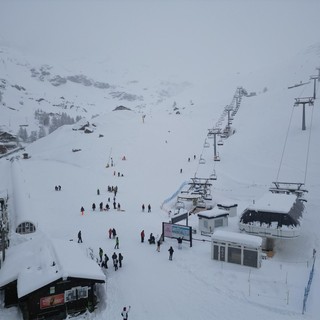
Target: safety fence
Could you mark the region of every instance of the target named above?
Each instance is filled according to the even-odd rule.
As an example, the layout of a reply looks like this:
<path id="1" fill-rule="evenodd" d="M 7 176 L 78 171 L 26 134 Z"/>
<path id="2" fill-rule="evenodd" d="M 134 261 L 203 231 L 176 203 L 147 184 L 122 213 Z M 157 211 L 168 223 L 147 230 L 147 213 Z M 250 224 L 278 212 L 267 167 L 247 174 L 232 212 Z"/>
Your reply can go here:
<path id="1" fill-rule="evenodd" d="M 302 314 L 304 314 L 306 310 L 306 305 L 310 290 L 314 273 L 315 258 L 315 254 L 314 252 L 313 259 L 313 264 L 310 272 L 309 277 L 308 283 L 305 289 L 304 294 L 303 305 Z"/>

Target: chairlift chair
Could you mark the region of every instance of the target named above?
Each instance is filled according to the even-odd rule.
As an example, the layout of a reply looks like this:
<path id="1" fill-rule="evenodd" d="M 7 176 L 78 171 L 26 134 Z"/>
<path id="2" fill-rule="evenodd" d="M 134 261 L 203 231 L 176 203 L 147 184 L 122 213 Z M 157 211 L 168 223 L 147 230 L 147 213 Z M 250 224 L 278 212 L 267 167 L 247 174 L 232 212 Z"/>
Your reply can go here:
<path id="1" fill-rule="evenodd" d="M 220 161 L 220 156 L 218 154 L 214 156 L 214 161 Z"/>
<path id="2" fill-rule="evenodd" d="M 204 146 L 204 148 L 209 148 L 210 146 L 209 141 L 208 143 L 205 139 Z"/>
<path id="3" fill-rule="evenodd" d="M 208 139 L 213 139 L 214 138 L 214 134 L 212 133 L 208 133 L 207 135 Z"/>
<path id="4" fill-rule="evenodd" d="M 223 146 L 224 143 L 222 139 L 219 139 L 217 143 L 219 146 Z"/>
<path id="5" fill-rule="evenodd" d="M 200 156 L 199 163 L 200 164 L 205 164 L 206 163 L 205 159 Z"/>
<path id="6" fill-rule="evenodd" d="M 174 206 L 178 209 L 181 209 L 185 208 L 185 204 L 181 201 L 177 201 L 176 205 Z"/>
<path id="7" fill-rule="evenodd" d="M 217 176 L 215 172 L 213 173 L 209 176 L 210 181 L 211 180 L 217 180 Z"/>

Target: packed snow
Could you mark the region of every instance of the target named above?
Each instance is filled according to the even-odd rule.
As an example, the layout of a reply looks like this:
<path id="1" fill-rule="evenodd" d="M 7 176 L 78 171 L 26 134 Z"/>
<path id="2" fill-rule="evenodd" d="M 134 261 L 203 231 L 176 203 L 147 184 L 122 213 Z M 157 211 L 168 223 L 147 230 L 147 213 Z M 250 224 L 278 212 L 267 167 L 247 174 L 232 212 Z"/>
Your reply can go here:
<path id="1" fill-rule="evenodd" d="M 56 245 L 53 249 L 80 259 L 78 250 L 70 251 L 60 245 L 66 241 L 84 253 L 91 249 L 97 258 L 100 246 L 110 258 L 114 251 L 124 255 L 123 267 L 115 271 L 110 260 L 108 269 L 95 268 L 94 274 L 101 276 L 104 271 L 106 283 L 98 290 L 99 302 L 96 311 L 75 317 L 80 320 L 121 319 L 121 308 L 131 305 L 129 319 L 183 319 L 266 320 L 271 318 L 285 320 L 318 319 L 319 273 L 317 259 L 306 311 L 302 316 L 302 303 L 313 260 L 313 249 L 319 252 L 320 168 L 320 153 L 318 145 L 320 131 L 318 98 L 312 106 L 306 106 L 306 130 L 301 130 L 302 106 L 294 107 L 295 98 L 313 96 L 313 82 L 289 89 L 293 84 L 309 81 L 309 77 L 317 73 L 320 57 L 320 43 L 315 30 L 319 30 L 320 2 L 314 1 L 209 1 L 2 1 L 0 13 L 0 63 L 1 77 L 8 84 L 0 96 L 0 125 L 16 133 L 21 125 L 37 130 L 34 111 L 39 108 L 58 113 L 64 111 L 84 117 L 80 123 L 61 127 L 45 137 L 25 146 L 25 150 L 0 159 L 0 193 L 9 195 L 10 233 L 10 247 L 6 255 L 15 254 L 15 248 L 41 238 Z M 238 223 L 241 212 L 266 194 L 273 181 L 303 182 L 307 191 L 300 237 L 293 239 L 275 239 L 274 257 L 268 257 L 258 269 L 211 260 L 211 238 L 199 234 L 197 213 L 190 216 L 188 222 L 194 230 L 192 246 L 185 240 L 180 251 L 176 239 L 165 238 L 158 253 L 155 246 L 140 240 L 140 231 L 160 237 L 163 222 L 169 222 L 179 193 L 192 177 L 208 178 L 214 171 L 218 179 L 212 182 L 212 205 L 223 203 L 237 204 L 237 216 L 229 218 L 228 226 L 218 231 L 239 233 Z M 209 131 L 217 122 L 239 86 L 257 94 L 242 98 L 241 105 L 232 122 L 234 133 L 218 149 L 220 161 L 214 161 L 212 139 L 209 148 L 203 147 Z M 19 271 L 23 277 L 23 292 L 30 292 L 34 284 L 33 278 L 25 276 L 26 268 L 17 257 L 13 278 Z M 22 316 L 16 307 L 5 309 L 1 300 L 0 320 L 21 320 Z M 14 228 L 27 219 L 34 222 L 37 230 L 35 234 L 17 235 Z M 116 228 L 121 247 L 115 250 L 115 240 L 108 237 L 109 228 Z M 113 193 L 108 192 L 108 186 L 117 186 L 116 204 L 121 204 L 121 210 L 113 210 Z M 35 262 L 48 269 L 52 268 L 47 252 L 45 262 L 35 255 Z M 86 267 L 68 272 L 90 273 L 94 260 Z M 103 89 L 82 83 L 111 83 L 110 87 Z M 43 79 L 31 76 L 32 67 L 43 71 Z M 65 110 L 55 106 L 58 100 L 70 101 Z M 89 121 L 91 134 L 76 129 Z M 110 210 L 99 211 L 99 202 L 112 206 Z M 0 271 L 0 280 L 10 276 L 4 267 Z M 51 85 L 52 78 L 64 82 L 60 86 Z M 170 245 L 174 250 L 172 262 L 168 258 Z M 76 243 L 79 229 L 84 243 Z M 114 110 L 121 105 L 131 110 Z M 28 153 L 29 159 L 23 159 L 23 153 Z M 147 209 L 142 213 L 142 203 Z M 37 253 L 38 243 L 33 248 Z"/>

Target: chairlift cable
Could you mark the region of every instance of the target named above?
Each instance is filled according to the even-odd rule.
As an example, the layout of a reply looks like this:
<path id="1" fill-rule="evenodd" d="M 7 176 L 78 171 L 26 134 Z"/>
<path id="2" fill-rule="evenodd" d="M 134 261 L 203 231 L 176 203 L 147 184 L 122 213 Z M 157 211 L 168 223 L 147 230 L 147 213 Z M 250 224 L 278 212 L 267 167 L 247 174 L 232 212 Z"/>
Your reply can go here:
<path id="1" fill-rule="evenodd" d="M 311 116 L 310 127 L 308 140 L 307 155 L 306 160 L 305 169 L 304 184 L 306 184 L 306 180 L 308 167 L 309 160 L 310 148 L 311 139 L 312 129 L 313 120 L 314 112 L 314 105 L 312 108 Z M 318 93 L 318 88 L 317 91 L 316 93 Z"/>
<path id="2" fill-rule="evenodd" d="M 294 107 L 292 107 L 292 110 L 289 123 L 287 130 L 287 131 L 284 144 L 281 157 L 279 166 L 277 174 L 276 181 L 278 182 L 280 172 L 281 168 L 284 155 L 287 143 L 289 132 L 291 125 L 293 115 Z"/>

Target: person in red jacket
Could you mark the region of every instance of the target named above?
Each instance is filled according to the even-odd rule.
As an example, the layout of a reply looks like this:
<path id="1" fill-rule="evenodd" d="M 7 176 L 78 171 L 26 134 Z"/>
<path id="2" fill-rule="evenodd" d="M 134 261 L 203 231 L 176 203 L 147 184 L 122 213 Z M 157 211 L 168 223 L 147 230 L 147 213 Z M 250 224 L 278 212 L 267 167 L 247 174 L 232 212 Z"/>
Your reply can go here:
<path id="1" fill-rule="evenodd" d="M 143 244 L 144 240 L 145 234 L 143 229 L 141 232 L 141 241 Z"/>

